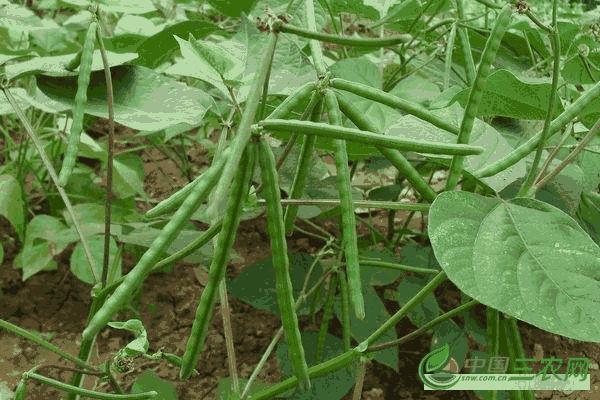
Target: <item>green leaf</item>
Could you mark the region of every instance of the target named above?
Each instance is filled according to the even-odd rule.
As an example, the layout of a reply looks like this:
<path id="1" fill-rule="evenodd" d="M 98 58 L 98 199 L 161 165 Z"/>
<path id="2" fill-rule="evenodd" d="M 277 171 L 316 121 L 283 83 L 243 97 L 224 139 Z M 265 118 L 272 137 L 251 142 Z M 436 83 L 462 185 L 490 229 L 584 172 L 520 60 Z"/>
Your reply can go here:
<path id="1" fill-rule="evenodd" d="M 72 72 L 64 68 L 73 58 L 75 54 L 67 54 L 69 55 L 38 57 L 23 62 L 7 65 L 5 68 L 7 76 L 10 80 L 31 75 L 43 74 L 43 76 L 52 77 L 69 82 L 66 78 L 74 77 L 75 87 L 75 91 L 79 68 Z M 110 68 L 124 64 L 137 58 L 137 54 L 133 53 L 128 53 L 118 54 L 107 51 L 107 57 Z M 99 49 L 94 52 L 91 71 L 103 71 L 104 69 L 103 63 Z M 103 77 L 105 72 L 102 72 Z"/>
<path id="2" fill-rule="evenodd" d="M 22 242 L 24 240 L 25 224 L 25 219 L 23 197 L 21 187 L 16 179 L 10 175 L 0 175 L 0 215 L 5 217 L 12 224 Z"/>
<path id="3" fill-rule="evenodd" d="M 136 379 L 131 389 L 130 393 L 143 393 L 151 391 L 155 391 L 159 394 L 153 399 L 158 400 L 177 400 L 178 398 L 175 386 L 170 381 L 162 379 L 152 370 L 146 369 L 136 377 Z"/>
<path id="4" fill-rule="evenodd" d="M 600 302 L 597 297 L 600 287 L 600 249 L 573 219 L 555 207 L 534 199 L 519 198 L 506 202 L 465 192 L 442 192 L 431 205 L 429 228 L 431 242 L 437 259 L 448 276 L 463 292 L 484 304 L 550 332 L 583 341 L 600 342 Z"/>
<path id="5" fill-rule="evenodd" d="M 135 64 L 154 69 L 166 61 L 179 49 L 179 45 L 174 36 L 185 37 L 191 33 L 198 38 L 203 38 L 216 31 L 222 30 L 218 26 L 210 22 L 196 20 L 194 21 L 187 21 L 179 22 L 166 28 L 143 41 L 136 50 L 140 57 L 134 61 Z"/>
<path id="6" fill-rule="evenodd" d="M 581 203 L 580 203 L 577 215 L 579 221 L 581 221 L 582 225 L 597 244 L 600 244 L 600 194 L 593 192 L 584 191 L 581 196 Z"/>
<path id="7" fill-rule="evenodd" d="M 120 321 L 110 322 L 107 324 L 111 327 L 118 329 L 126 330 L 135 333 L 136 338 L 132 341 L 122 350 L 124 354 L 123 355 L 127 357 L 132 357 L 141 354 L 145 354 L 150 346 L 147 337 L 147 333 L 142 321 L 136 319 L 132 319 L 125 322 Z"/>
<path id="8" fill-rule="evenodd" d="M 490 74 L 487 81 L 487 87 L 483 93 L 481 103 L 477 109 L 477 117 L 488 116 L 501 116 L 524 120 L 544 120 L 546 116 L 551 92 L 551 83 L 547 79 L 519 77 L 507 70 L 499 70 Z M 456 95 L 452 101 L 458 101 L 463 108 L 467 105 L 470 89 L 467 88 Z M 559 98 L 557 98 L 553 110 L 553 119 L 565 110 Z"/>
<path id="9" fill-rule="evenodd" d="M 232 390 L 232 381 L 230 377 L 227 377 L 220 380 L 215 394 L 215 399 L 220 400 L 231 400 L 238 399 Z M 253 381 L 251 388 L 248 391 L 248 396 L 251 396 L 269 387 L 270 385 L 261 381 L 257 379 Z M 239 380 L 241 391 L 247 385 L 248 379 L 239 378 Z"/>
<path id="10" fill-rule="evenodd" d="M 353 366 L 352 375 L 344 368 L 320 377 L 311 379 L 311 390 L 304 392 L 297 388 L 279 396 L 281 398 L 290 398 L 296 400 L 329 399 L 340 399 L 350 390 L 355 383 L 356 367 Z M 318 346 L 318 333 L 306 333 L 302 332 L 302 340 L 306 355 L 306 359 L 309 367 L 319 364 L 316 358 Z M 323 355 L 323 360 L 329 360 L 345 352 L 343 341 L 337 337 L 327 334 L 325 340 Z M 277 348 L 276 353 L 281 372 L 287 378 L 294 375 L 291 362 L 289 357 L 287 344 L 282 340 Z"/>
<path id="11" fill-rule="evenodd" d="M 190 87 L 171 78 L 161 75 L 150 69 L 139 66 L 120 66 L 111 68 L 113 81 L 115 122 L 131 128 L 141 130 L 158 130 L 184 122 L 192 125 L 201 120 L 211 104 L 209 96 L 201 90 Z M 77 88 L 77 77 L 51 77 L 44 75 L 37 75 L 37 86 L 46 96 L 60 104 L 74 107 L 74 100 Z M 85 110 L 86 114 L 108 119 L 106 82 L 104 71 L 92 72 L 88 92 L 88 102 Z"/>
<path id="12" fill-rule="evenodd" d="M 501 158 L 513 150 L 502 136 L 491 126 L 476 118 L 471 136 L 470 145 L 483 147 L 486 151 L 482 154 L 466 157 L 463 166 L 464 171 L 472 174 L 480 168 Z M 386 134 L 390 136 L 398 136 L 418 140 L 443 143 L 456 143 L 456 136 L 419 119 L 411 115 L 405 115 L 399 119 L 387 129 Z M 517 179 L 525 175 L 525 162 L 522 160 L 511 167 L 491 177 L 482 178 L 483 182 L 493 189 L 499 191 Z M 456 103 L 444 109 L 431 111 L 436 115 L 459 127 L 465 111 Z M 427 158 L 449 165 L 452 156 L 422 154 Z"/>
<path id="13" fill-rule="evenodd" d="M 70 269 L 77 278 L 88 284 L 93 284 L 93 278 L 90 269 L 90 265 L 80 241 L 76 246 L 71 257 Z M 95 235 L 88 238 L 88 242 L 92 255 L 94 258 L 98 277 L 102 276 L 103 259 L 104 249 L 104 237 L 101 235 Z M 107 283 L 110 284 L 121 277 L 122 265 L 122 259 L 118 259 L 117 269 L 113 272 L 113 275 L 109 274 L 107 278 Z M 116 241 L 111 236 L 110 240 L 109 271 L 114 259 L 117 254 L 118 250 Z"/>
<path id="14" fill-rule="evenodd" d="M 240 276 L 227 283 L 229 293 L 233 296 L 259 309 L 268 311 L 279 314 L 279 306 L 277 300 L 275 271 L 272 262 L 272 257 L 266 259 L 258 262 L 245 269 Z M 305 276 L 314 259 L 313 257 L 305 253 L 288 253 L 290 265 L 290 273 L 296 300 L 304 283 Z M 317 271 L 321 271 L 321 267 L 317 265 L 309 280 L 309 287 L 313 286 L 319 278 Z M 310 296 L 297 311 L 299 314 L 308 312 L 310 307 L 312 296 Z"/>

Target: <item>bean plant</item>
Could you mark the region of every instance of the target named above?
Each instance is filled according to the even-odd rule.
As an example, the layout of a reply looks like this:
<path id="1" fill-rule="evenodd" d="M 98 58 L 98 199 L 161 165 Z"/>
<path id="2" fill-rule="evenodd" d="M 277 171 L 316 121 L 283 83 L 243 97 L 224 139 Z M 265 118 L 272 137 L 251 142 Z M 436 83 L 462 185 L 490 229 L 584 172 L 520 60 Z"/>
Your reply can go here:
<path id="1" fill-rule="evenodd" d="M 53 352 L 73 364 L 71 384 L 48 377 L 42 365 L 24 373 L 15 389 L 15 399 L 27 399 L 27 384 L 32 380 L 68 393 L 69 398 L 128 399 L 162 398 L 156 390 L 125 394 L 116 376 L 133 356 L 176 365 L 180 381 L 194 379 L 207 338 L 218 287 L 247 302 L 241 288 L 275 293 L 274 307 L 253 304 L 279 314 L 282 326 L 248 380 L 240 387 L 233 349 L 228 349 L 232 386 L 227 398 L 265 399 L 292 395 L 296 398 L 322 398 L 328 377 L 350 382 L 326 398 L 340 398 L 354 385 L 355 398 L 360 398 L 366 365 L 372 360 L 393 366 L 399 344 L 431 330 L 436 338 L 431 354 L 447 351 L 440 366 L 463 365 L 467 350 L 461 339 L 479 328 L 489 357 L 525 358 L 517 321 L 572 339 L 600 343 L 600 247 L 600 182 L 597 132 L 600 128 L 598 24 L 557 23 L 565 6 L 554 0 L 548 17 L 524 0 L 457 0 L 441 4 L 428 0 L 410 10 L 402 3 L 390 8 L 357 1 L 356 18 L 372 35 L 344 35 L 341 5 L 325 0 L 291 0 L 275 6 L 266 2 L 217 2 L 204 9 L 227 17 L 221 26 L 207 23 L 192 3 L 173 3 L 173 9 L 196 18 L 175 20 L 134 35 L 125 22 L 112 26 L 127 11 L 141 19 L 154 13 L 179 18 L 149 1 L 130 9 L 128 5 L 93 4 L 78 10 L 79 31 L 59 47 L 40 40 L 36 33 L 4 54 L 2 68 L 5 119 L 26 132 L 36 149 L 14 140 L 3 127 L 5 165 L 0 166 L 0 212 L 16 230 L 21 249 L 14 265 L 23 269 L 23 280 L 56 267 L 52 257 L 76 242 L 70 269 L 89 286 L 93 297 L 77 357 L 37 335 L 0 318 L 0 327 Z M 199 253 L 213 239 L 208 276 L 181 354 L 149 352 L 145 328 L 134 305 L 147 278 Z M 137 152 L 152 146 L 184 170 L 189 161 L 176 150 L 197 142 L 217 148 L 212 164 L 157 205 L 145 192 Z M 245 278 L 228 281 L 225 273 L 241 220 L 257 208 L 266 218 L 272 256 L 264 262 L 273 270 L 273 281 L 255 264 L 243 272 Z M 306 266 L 288 248 L 290 237 L 317 216 L 338 219 L 340 238 L 331 236 Z M 137 338 L 102 365 L 89 363 L 99 333 L 108 327 L 134 332 Z M 396 183 L 365 192 L 354 186 L 356 173 L 370 164 L 394 167 Z M 116 122 L 140 132 L 150 144 L 114 155 L 114 130 Z M 35 215 L 23 181 L 29 172 L 53 209 L 67 209 L 66 214 Z M 430 302 L 435 290 L 449 280 L 461 290 L 461 305 L 444 313 Z M 277 384 L 257 386 L 257 376 L 272 351 L 289 369 Z M 543 121 L 539 131 L 508 132 L 492 122 L 496 116 L 525 121 Z M 373 284 L 398 284 L 391 296 L 401 307 L 390 316 L 374 294 Z M 363 218 L 364 210 L 387 210 L 389 219 L 387 239 Z M 110 129 L 107 142 L 95 141 L 86 133 L 89 120 L 105 118 Z M 96 187 L 81 157 L 98 159 L 108 178 L 103 188 Z M 487 306 L 487 318 L 460 328 L 451 318 L 470 313 L 476 305 Z M 144 249 L 132 271 L 122 275 L 122 247 Z M 301 330 L 300 318 L 307 314 L 315 321 L 319 308 L 324 314 L 316 338 Z M 81 388 L 87 375 L 109 382 L 113 394 Z M 334 314 L 342 324 L 343 336 L 335 353 L 328 352 L 337 339 L 327 332 Z M 404 338 L 396 338 L 394 327 L 407 316 L 419 329 Z M 317 171 L 329 153 L 336 164 L 333 185 Z M 445 189 L 435 189 L 431 181 L 436 171 L 447 171 Z M 210 125 L 221 129 L 217 146 L 202 137 Z M 424 221 L 421 232 L 407 228 L 418 212 Z M 417 201 L 402 202 L 400 188 L 411 188 Z M 411 212 L 399 230 L 394 223 L 398 210 Z M 188 228 L 193 219 L 211 224 L 204 232 Z M 512 398 L 533 399 L 533 391 L 513 391 Z M 359 237 L 358 220 L 370 227 L 370 235 Z M 149 206 L 144 216 L 135 211 L 136 200 Z M 419 255 L 414 257 L 395 253 L 398 245 Z M 122 311 L 134 313 L 128 321 L 114 321 Z M 30 119 L 51 120 L 52 130 Z M 478 394 L 490 399 L 499 395 L 493 390 Z M 67 139 L 65 133 L 70 110 L 73 119 Z M 151 240 L 142 240 L 141 230 L 151 231 Z M 328 189 L 336 198 L 319 198 Z M 441 330 L 457 333 L 440 337 Z"/>

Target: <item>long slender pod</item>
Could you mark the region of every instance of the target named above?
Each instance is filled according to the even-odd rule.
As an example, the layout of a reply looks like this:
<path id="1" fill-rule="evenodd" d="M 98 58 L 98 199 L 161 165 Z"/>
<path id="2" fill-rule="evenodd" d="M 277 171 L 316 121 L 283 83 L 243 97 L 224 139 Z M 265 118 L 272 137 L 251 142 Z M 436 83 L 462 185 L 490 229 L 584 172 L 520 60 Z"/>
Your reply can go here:
<path id="1" fill-rule="evenodd" d="M 230 252 L 234 242 L 242 213 L 244 201 L 248 193 L 256 161 L 256 146 L 252 143 L 248 143 L 240 161 L 240 168 L 232 183 L 230 194 L 224 216 L 223 227 L 218 238 L 217 248 L 211 264 L 209 281 L 204 289 L 196 311 L 196 315 L 190 336 L 188 338 L 180 372 L 180 379 L 185 380 L 190 377 L 198 362 L 201 351 L 204 345 L 217 293 L 220 283 L 223 278 Z"/>
<path id="2" fill-rule="evenodd" d="M 300 199 L 304 193 L 306 184 L 310 171 L 310 167 L 312 159 L 314 147 L 317 137 L 313 135 L 305 135 L 296 166 L 296 170 L 289 196 L 290 199 Z M 284 217 L 285 234 L 288 236 L 292 234 L 294 229 L 294 224 L 298 210 L 298 205 L 288 205 L 285 210 Z M 317 104 L 313 110 L 312 119 L 315 120 L 321 117 L 322 99 L 322 94 L 315 92 Z"/>
<path id="3" fill-rule="evenodd" d="M 458 135 L 459 129 L 440 118 L 424 107 L 420 105 L 383 91 L 363 84 L 338 78 L 330 79 L 331 87 L 349 92 L 370 100 L 398 109 L 419 118 L 451 133 Z"/>
<path id="4" fill-rule="evenodd" d="M 340 206 L 342 217 L 342 235 L 345 258 L 348 275 L 350 291 L 350 295 L 354 308 L 355 313 L 358 319 L 364 320 L 365 316 L 365 311 L 360 272 L 360 267 L 358 259 L 358 241 L 356 227 L 356 220 L 352 196 L 350 172 L 348 165 L 348 157 L 346 149 L 346 142 L 343 140 L 334 140 L 334 148 L 335 146 L 334 158 L 337 169 L 338 188 L 340 199 Z M 340 111 L 336 96 L 332 90 L 326 90 L 325 95 L 325 102 L 329 118 L 329 122 L 333 125 L 338 126 L 342 126 L 342 115 Z"/>
<path id="5" fill-rule="evenodd" d="M 468 144 L 482 95 L 487 85 L 487 79 L 504 35 L 511 20 L 513 10 L 511 4 L 506 4 L 500 12 L 493 29 L 486 43 L 474 81 L 470 91 L 469 98 L 463 117 L 457 142 L 459 144 Z M 460 155 L 455 155 L 452 160 L 447 181 L 445 190 L 449 191 L 454 190 L 458 182 L 464 162 L 464 157 Z"/>
<path id="6" fill-rule="evenodd" d="M 350 314 L 350 297 L 348 285 L 346 275 L 343 269 L 337 269 L 338 276 L 338 280 L 340 284 L 340 289 L 341 309 L 342 317 L 341 319 L 343 331 L 343 338 L 345 352 L 351 350 L 351 339 Z M 351 374 L 351 366 L 348 366 L 347 369 L 348 373 Z"/>
<path id="7" fill-rule="evenodd" d="M 231 145 L 232 149 L 232 153 L 228 162 L 225 166 L 221 177 L 215 191 L 214 202 L 209 206 L 208 215 L 215 215 L 220 218 L 222 215 L 221 205 L 225 203 L 225 196 L 235 175 L 239 172 L 239 165 L 242 154 L 248 143 L 252 134 L 251 128 L 258 110 L 260 101 L 263 93 L 265 84 L 268 80 L 270 70 L 277 41 L 277 35 L 274 33 L 270 33 L 266 50 L 259 66 L 249 94 L 239 127 L 237 131 L 237 136 Z"/>
<path id="8" fill-rule="evenodd" d="M 314 82 L 308 82 L 286 98 L 266 119 L 285 119 L 296 106 L 303 100 L 307 98 L 311 94 L 314 89 L 316 85 Z"/>
<path id="9" fill-rule="evenodd" d="M 379 38 L 375 39 L 371 38 L 360 38 L 360 39 L 311 31 L 284 24 L 279 21 L 277 22 L 274 28 L 282 32 L 287 33 L 294 34 L 298 36 L 329 43 L 333 43 L 345 46 L 352 46 L 370 48 L 380 48 L 410 42 L 410 37 L 406 35 L 399 35 L 383 38 Z"/>
<path id="10" fill-rule="evenodd" d="M 480 169 L 473 174 L 479 178 L 493 176 L 516 163 L 525 157 L 536 148 L 543 135 L 543 129 L 510 153 L 499 160 Z M 552 121 L 548 130 L 548 138 L 556 133 L 572 120 L 592 101 L 600 95 L 600 82 L 598 82 L 574 102 L 567 107 L 563 112 Z"/>
<path id="11" fill-rule="evenodd" d="M 316 357 L 317 361 L 321 361 L 323 352 L 324 345 L 326 338 L 331 317 L 337 288 L 337 281 L 338 275 L 334 273 L 330 275 L 330 279 L 328 287 L 328 294 L 324 310 L 323 318 L 318 334 L 317 353 Z"/>
<path id="12" fill-rule="evenodd" d="M 317 139 L 317 136 L 311 135 L 306 135 L 300 151 L 296 168 L 296 173 L 291 188 L 289 196 L 290 199 L 300 199 L 303 195 L 305 190 L 306 182 L 310 172 L 310 165 L 312 160 L 314 145 Z M 284 223 L 286 236 L 292 235 L 294 228 L 294 224 L 299 207 L 296 205 L 287 205 L 285 212 Z"/>
<path id="13" fill-rule="evenodd" d="M 128 273 L 123 282 L 107 300 L 99 311 L 95 314 L 90 323 L 85 329 L 83 333 L 83 338 L 88 338 L 99 332 L 114 315 L 121 305 L 131 300 L 133 294 L 151 272 L 165 250 L 170 246 L 201 202 L 207 198 L 211 191 L 209 182 L 203 181 L 194 187 L 190 194 L 142 257 L 136 266 Z"/>
<path id="14" fill-rule="evenodd" d="M 418 171 L 414 167 L 404 156 L 400 151 L 384 147 L 378 147 L 378 149 L 385 157 L 389 159 L 398 170 L 401 175 L 405 177 L 417 192 L 427 201 L 432 203 L 437 195 L 431 186 L 426 182 Z M 351 103 L 342 96 L 337 94 L 337 99 L 341 110 L 359 129 L 373 132 L 376 130 L 372 123 Z"/>
<path id="15" fill-rule="evenodd" d="M 264 191 L 264 195 L 267 202 L 267 229 L 270 237 L 272 257 L 276 275 L 276 288 L 282 323 L 285 333 L 290 357 L 295 374 L 302 389 L 307 390 L 311 387 L 306 359 L 295 308 L 295 303 L 289 268 L 290 268 L 288 255 L 287 244 L 284 227 L 283 215 L 278 178 L 274 156 L 271 149 L 265 140 L 261 139 L 259 145 L 259 160 Z"/>
<path id="16" fill-rule="evenodd" d="M 89 85 L 96 37 L 97 22 L 93 21 L 89 25 L 82 51 L 78 80 L 78 88 L 75 99 L 75 106 L 73 110 L 73 122 L 72 122 L 67 150 L 59 176 L 59 184 L 64 187 L 68 180 L 75 165 L 78 151 L 80 136 L 83 129 L 83 120 L 85 107 L 87 100 L 87 90 Z"/>
<path id="17" fill-rule="evenodd" d="M 194 252 L 196 250 L 211 241 L 222 229 L 223 220 L 221 219 L 211 226 L 208 230 L 203 232 L 200 236 L 185 247 L 159 262 L 153 267 L 151 272 L 157 271 L 178 261 L 183 259 Z M 126 276 L 124 276 L 102 289 L 99 293 L 94 296 L 97 298 L 105 297 L 110 294 L 125 280 Z"/>
<path id="18" fill-rule="evenodd" d="M 410 151 L 435 154 L 462 155 L 473 155 L 482 154 L 485 150 L 481 147 L 461 144 L 443 143 L 432 143 L 428 141 L 421 141 L 402 138 L 398 137 L 372 133 L 350 128 L 346 128 L 341 126 L 332 126 L 328 124 L 293 120 L 263 120 L 254 128 L 257 129 L 261 126 L 265 129 L 270 131 L 283 132 L 295 131 L 301 134 L 315 135 L 335 139 L 341 139 L 358 143 L 379 147 L 388 147 L 403 151 Z"/>
<path id="19" fill-rule="evenodd" d="M 169 213 L 181 205 L 185 200 L 194 187 L 205 181 L 211 191 L 217 183 L 221 172 L 224 167 L 226 161 L 231 152 L 229 148 L 223 152 L 223 156 L 206 171 L 168 198 L 162 201 L 146 213 L 146 218 L 154 218 Z"/>

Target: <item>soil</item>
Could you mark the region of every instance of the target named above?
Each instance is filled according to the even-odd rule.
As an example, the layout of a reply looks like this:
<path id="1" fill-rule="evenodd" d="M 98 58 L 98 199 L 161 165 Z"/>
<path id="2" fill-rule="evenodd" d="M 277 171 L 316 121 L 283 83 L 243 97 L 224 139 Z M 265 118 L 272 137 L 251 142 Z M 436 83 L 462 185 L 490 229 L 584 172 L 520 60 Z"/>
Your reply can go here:
<path id="1" fill-rule="evenodd" d="M 23 283 L 22 272 L 12 265 L 20 249 L 16 233 L 6 219 L 0 216 L 0 236 L 5 252 L 0 271 L 0 318 L 23 328 L 54 334 L 53 344 L 73 355 L 77 354 L 91 299 L 89 286 L 76 278 L 70 271 L 68 265 L 73 245 L 56 256 L 58 270 L 38 273 Z M 153 273 L 144 283 L 139 312 L 148 332 L 151 354 L 160 349 L 182 356 L 205 280 L 198 265 L 178 262 L 170 273 Z M 152 361 L 138 356 L 127 372 L 116 377 L 127 393 L 135 379 L 143 370 L 152 369 L 160 378 L 170 381 L 175 387 L 179 400 L 214 399 L 217 382 L 229 375 L 225 338 L 219 303 L 213 313 L 210 332 L 195 375 L 187 381 L 179 381 L 179 369 L 164 361 Z M 396 369 L 372 361 L 367 367 L 361 399 L 390 399 L 452 400 L 477 398 L 472 392 L 448 391 L 426 392 L 417 376 L 417 366 L 423 356 L 429 352 L 432 335 L 425 334 L 399 347 L 398 365 Z M 590 358 L 591 392 L 535 391 L 536 397 L 543 399 L 600 399 L 598 364 L 600 360 L 600 345 L 577 341 L 551 334 L 519 321 L 519 326 L 527 355 L 538 360 L 544 357 L 585 357 Z M 279 327 L 278 316 L 262 311 L 229 296 L 237 365 L 241 378 L 248 378 Z M 10 398 L 22 374 L 37 365 L 72 366 L 57 355 L 5 330 L 0 330 L 0 400 Z M 268 257 L 270 253 L 265 217 L 242 221 L 234 248 L 242 261 L 229 263 L 228 278 L 236 278 L 247 267 Z M 145 190 L 152 199 L 163 200 L 189 180 L 158 149 L 142 155 L 146 173 Z M 98 366 L 133 339 L 133 335 L 123 330 L 105 328 L 99 335 L 90 363 Z M 324 244 L 310 235 L 295 233 L 289 242 L 289 251 L 314 253 Z M 448 281 L 436 293 L 442 308 L 446 311 L 457 305 L 460 300 L 460 292 Z M 41 384 L 29 382 L 27 399 L 56 399 L 65 397 L 65 393 Z M 207 152 L 200 145 L 186 150 L 192 168 L 191 177 L 208 164 Z M 282 377 L 273 353 L 257 379 L 270 383 L 278 382 Z M 136 133 L 121 127 L 116 135 L 120 141 L 131 140 L 117 146 L 117 151 L 140 145 L 131 138 Z M 387 230 L 387 211 L 379 211 L 370 215 L 375 226 L 385 237 Z M 317 332 L 323 317 L 320 312 L 315 325 L 306 317 L 299 318 L 302 331 Z M 70 382 L 71 372 L 49 367 L 44 373 L 63 382 Z M 399 337 L 414 331 L 416 327 L 406 318 L 395 327 Z M 93 377 L 85 380 L 84 388 L 108 392 L 108 383 L 95 384 Z M 336 221 L 326 220 L 319 223 L 321 228 L 338 235 Z M 125 254 L 123 269 L 125 274 L 136 264 L 134 254 Z M 335 316 L 328 332 L 342 338 L 341 325 Z M 391 314 L 399 310 L 398 303 L 384 300 L 387 310 Z M 106 132 L 105 125 L 98 121 L 89 131 Z M 399 211 L 396 215 L 396 227 L 407 216 Z M 370 233 L 366 227 L 359 223 L 358 229 L 361 236 Z M 145 212 L 150 206 L 140 201 L 138 211 Z M 342 399 L 352 400 L 353 388 Z M 421 220 L 412 221 L 415 229 L 419 228 Z M 128 316 L 120 313 L 118 320 L 126 320 Z M 315 230 L 307 225 L 301 227 L 307 231 Z M 359 173 L 357 179 L 367 179 Z M 378 179 L 387 180 L 384 173 Z M 207 229 L 200 222 L 198 228 Z M 153 310 L 147 304 L 155 304 Z"/>

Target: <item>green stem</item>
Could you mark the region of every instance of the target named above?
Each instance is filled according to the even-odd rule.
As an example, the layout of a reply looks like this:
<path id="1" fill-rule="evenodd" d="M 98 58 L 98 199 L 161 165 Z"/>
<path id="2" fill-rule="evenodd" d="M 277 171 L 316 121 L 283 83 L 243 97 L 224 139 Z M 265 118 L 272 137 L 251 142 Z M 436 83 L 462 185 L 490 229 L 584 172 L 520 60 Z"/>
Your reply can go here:
<path id="1" fill-rule="evenodd" d="M 78 395 L 104 400 L 142 400 L 155 398 L 159 394 L 155 391 L 136 394 L 128 394 L 124 395 L 118 394 L 110 394 L 97 392 L 72 386 L 68 384 L 32 372 L 27 374 L 30 379 L 34 379 L 40 382 L 53 387 L 59 390 L 64 391 Z"/>
<path id="2" fill-rule="evenodd" d="M 398 270 L 409 272 L 427 274 L 436 274 L 440 272 L 439 270 L 426 268 L 421 268 L 415 267 L 399 264 L 387 262 L 362 258 L 358 262 L 363 266 L 369 266 L 389 269 Z"/>
<path id="3" fill-rule="evenodd" d="M 37 344 L 41 347 L 53 352 L 70 361 L 82 368 L 93 371 L 98 371 L 100 370 L 96 367 L 91 366 L 43 339 L 32 333 L 18 326 L 12 324 L 6 321 L 0 319 L 0 328 L 3 328 L 20 336 Z"/>

